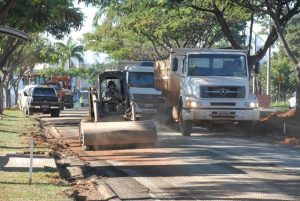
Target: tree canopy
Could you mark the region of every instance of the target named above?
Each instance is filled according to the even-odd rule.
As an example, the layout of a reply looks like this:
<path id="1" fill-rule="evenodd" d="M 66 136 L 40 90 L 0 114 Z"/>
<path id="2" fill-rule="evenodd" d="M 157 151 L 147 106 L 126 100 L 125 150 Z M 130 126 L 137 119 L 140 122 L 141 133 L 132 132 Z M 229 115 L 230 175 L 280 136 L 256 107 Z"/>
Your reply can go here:
<path id="1" fill-rule="evenodd" d="M 109 4 L 104 3 L 100 5 L 104 8 L 100 13 L 104 13 L 105 17 L 104 21 L 96 27 L 96 31 L 85 35 L 84 41 L 88 48 L 98 51 L 105 52 L 115 59 L 153 60 L 166 57 L 172 48 L 179 47 L 211 47 L 215 45 L 224 38 L 221 28 L 216 23 L 216 19 L 213 15 L 199 12 L 195 12 L 191 7 L 180 7 L 176 9 L 169 9 L 160 3 L 155 1 L 151 2 L 145 0 L 139 1 L 128 0 L 120 2 L 112 2 Z M 244 28 L 246 21 L 242 23 L 236 23 L 232 25 L 236 35 L 241 41 L 245 40 L 245 35 L 237 34 Z"/>
<path id="2" fill-rule="evenodd" d="M 67 34 L 68 34 L 74 29 L 78 29 L 82 26 L 83 18 L 83 14 L 78 8 L 74 7 L 72 0 L 53 0 L 49 1 L 41 0 L 8 0 L 0 2 L 0 19 L 1 25 L 14 28 L 24 32 L 30 35 L 32 39 L 31 39 L 30 43 L 40 42 L 42 41 L 37 41 L 35 35 L 41 33 L 46 33 L 51 35 L 58 39 L 62 38 Z M 2 113 L 2 101 L 3 91 L 2 91 L 4 84 L 9 82 L 11 78 L 10 74 L 15 71 L 21 63 L 18 62 L 21 56 L 14 56 L 14 54 L 19 55 L 24 55 L 24 43 L 19 39 L 1 34 L 0 39 L 0 113 Z M 49 56 L 49 47 L 42 47 L 38 45 L 38 49 L 27 50 L 39 58 L 44 57 L 46 62 L 52 59 Z M 31 65 L 34 65 L 35 58 L 31 60 L 28 56 L 28 61 L 32 62 Z M 41 50 L 38 57 L 34 52 Z"/>

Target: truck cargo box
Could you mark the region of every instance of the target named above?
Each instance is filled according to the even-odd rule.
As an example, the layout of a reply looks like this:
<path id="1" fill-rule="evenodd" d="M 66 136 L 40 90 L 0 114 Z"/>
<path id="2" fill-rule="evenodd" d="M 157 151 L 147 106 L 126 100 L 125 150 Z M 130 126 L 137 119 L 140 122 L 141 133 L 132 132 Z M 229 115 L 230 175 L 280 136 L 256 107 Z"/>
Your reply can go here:
<path id="1" fill-rule="evenodd" d="M 169 92 L 171 89 L 171 73 L 170 60 L 168 59 L 169 60 L 164 60 L 156 61 L 155 64 L 154 74 L 155 86 L 156 89 L 161 91 L 165 91 Z"/>

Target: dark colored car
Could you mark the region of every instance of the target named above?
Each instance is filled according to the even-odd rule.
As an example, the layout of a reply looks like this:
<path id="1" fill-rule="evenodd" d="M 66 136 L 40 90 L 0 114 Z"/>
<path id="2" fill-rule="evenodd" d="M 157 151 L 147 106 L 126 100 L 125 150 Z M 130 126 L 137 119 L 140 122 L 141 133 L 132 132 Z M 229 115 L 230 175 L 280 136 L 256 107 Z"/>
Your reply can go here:
<path id="1" fill-rule="evenodd" d="M 69 90 L 63 90 L 64 98 L 64 106 L 67 108 L 73 108 L 74 106 L 73 97 L 73 93 Z"/>
<path id="2" fill-rule="evenodd" d="M 33 113 L 37 113 L 41 112 L 45 114 L 47 114 L 51 113 L 51 117 L 58 117 L 60 113 L 59 100 L 59 99 L 54 88 L 52 87 L 37 86 L 37 87 L 30 88 L 28 92 L 24 95 L 30 97 L 26 100 L 28 100 L 29 115 L 32 115 Z"/>

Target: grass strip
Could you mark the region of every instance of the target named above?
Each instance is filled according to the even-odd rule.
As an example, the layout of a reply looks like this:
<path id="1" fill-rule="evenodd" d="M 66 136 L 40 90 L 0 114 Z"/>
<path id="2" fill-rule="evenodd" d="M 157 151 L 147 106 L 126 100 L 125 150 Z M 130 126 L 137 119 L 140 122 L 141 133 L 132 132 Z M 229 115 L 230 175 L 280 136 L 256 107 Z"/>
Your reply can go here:
<path id="1" fill-rule="evenodd" d="M 25 118 L 22 112 L 15 110 L 6 110 L 0 120 L 0 196 L 0 200 L 7 201 L 25 200 L 36 201 L 54 201 L 74 200 L 68 197 L 72 192 L 71 186 L 65 181 L 60 178 L 57 171 L 55 169 L 46 167 L 42 168 L 33 168 L 33 181 L 32 185 L 28 185 L 28 175 L 27 168 L 22 167 L 16 168 L 5 167 L 8 161 L 10 156 L 24 156 L 24 153 L 28 153 L 29 149 L 29 140 L 34 137 L 42 135 L 41 129 L 35 116 Z M 47 153 L 51 151 L 43 142 L 38 142 L 34 151 L 40 153 Z"/>

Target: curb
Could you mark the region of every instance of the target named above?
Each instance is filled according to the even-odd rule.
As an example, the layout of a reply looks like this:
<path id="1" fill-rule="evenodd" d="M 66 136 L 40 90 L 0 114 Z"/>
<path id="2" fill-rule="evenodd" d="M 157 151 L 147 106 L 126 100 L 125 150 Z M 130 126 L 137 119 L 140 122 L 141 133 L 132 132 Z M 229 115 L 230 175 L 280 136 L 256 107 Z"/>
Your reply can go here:
<path id="1" fill-rule="evenodd" d="M 122 201 L 118 196 L 113 190 L 110 186 L 100 179 L 96 179 L 98 180 L 95 180 L 94 186 L 99 196 L 99 200 L 108 201 Z M 66 170 L 67 171 L 71 178 L 78 179 L 83 179 L 84 177 L 82 171 L 79 167 L 66 167 L 65 171 Z M 55 127 L 51 126 L 49 130 L 51 135 L 56 138 L 58 138 L 62 137 L 59 133 Z"/>
<path id="2" fill-rule="evenodd" d="M 62 137 L 59 133 L 55 127 L 51 126 L 50 125 L 49 130 L 51 135 L 54 134 L 55 136 L 53 137 L 60 138 Z"/>
<path id="3" fill-rule="evenodd" d="M 107 201 L 112 200 L 117 201 L 121 201 L 121 200 L 117 195 L 112 189 L 111 187 L 99 179 L 97 179 L 96 182 L 95 186 L 101 198 L 101 200 Z"/>

